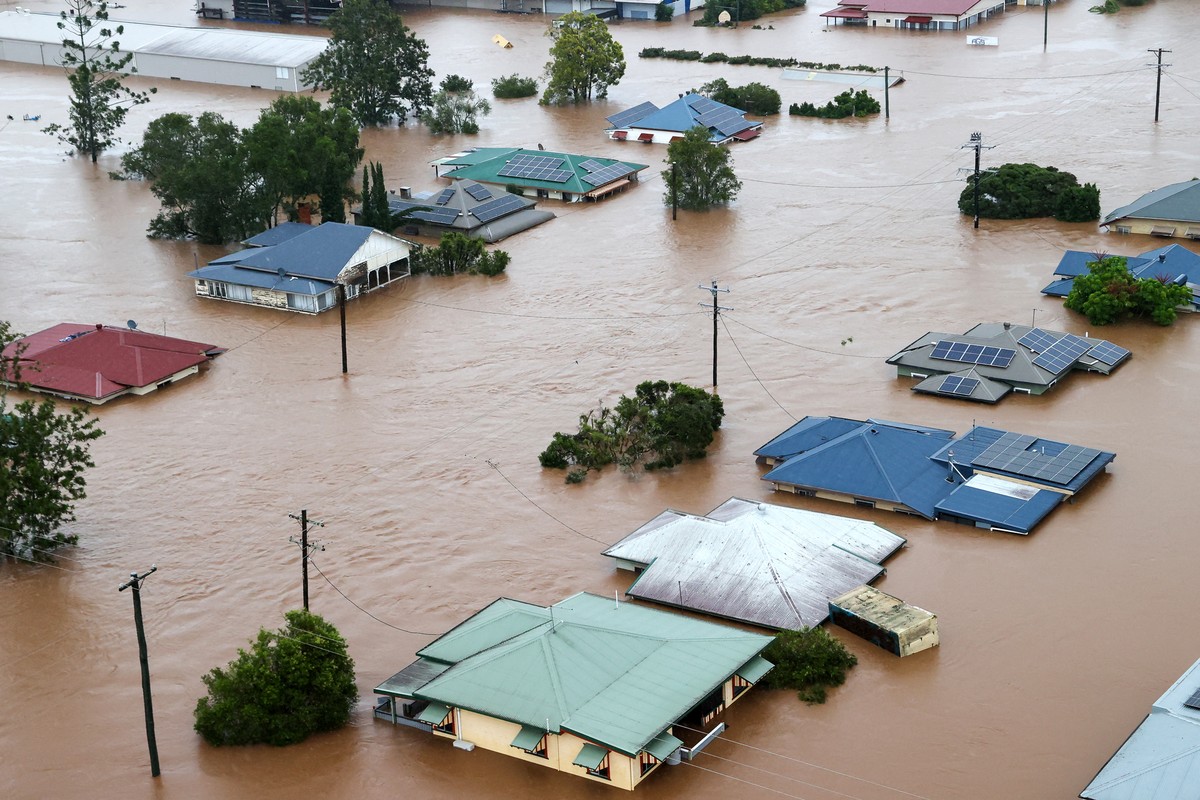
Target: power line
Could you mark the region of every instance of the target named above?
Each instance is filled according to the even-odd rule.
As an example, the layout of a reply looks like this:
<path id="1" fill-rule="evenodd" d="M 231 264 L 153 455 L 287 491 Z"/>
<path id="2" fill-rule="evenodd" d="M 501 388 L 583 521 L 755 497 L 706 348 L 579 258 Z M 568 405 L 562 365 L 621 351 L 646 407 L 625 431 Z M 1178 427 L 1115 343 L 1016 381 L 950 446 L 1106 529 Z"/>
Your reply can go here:
<path id="1" fill-rule="evenodd" d="M 322 578 L 349 603 L 368 616 L 380 623 L 388 627 L 404 633 L 414 635 L 435 637 L 441 635 L 437 633 L 423 632 L 406 629 L 392 624 L 381 619 L 354 601 L 329 579 L 319 567 L 315 561 L 310 558 L 310 563 Z"/>
<path id="2" fill-rule="evenodd" d="M 777 406 L 786 414 L 795 421 L 797 418 L 780 403 L 757 375 L 751 366 L 730 332 L 723 318 L 721 322 L 735 349 L 756 381 Z"/>
<path id="3" fill-rule="evenodd" d="M 1055 75 L 960 75 L 926 72 L 900 68 L 901 72 L 905 75 L 919 75 L 927 77 L 934 77 L 969 80 L 1020 80 L 1024 81 L 1045 80 L 1052 80 L 1057 81 L 1088 78 L 1107 77 L 1144 71 L 1144 68 L 1096 73 L 1057 76 Z"/>
<path id="4" fill-rule="evenodd" d="M 734 316 L 730 316 L 730 320 L 753 332 L 771 339 L 805 350 L 833 356 L 839 356 L 877 360 L 887 358 L 887 356 L 882 356 L 842 352 L 830 351 L 790 341 L 757 329 L 743 322 Z"/>
<path id="5" fill-rule="evenodd" d="M 467 308 L 408 298 L 398 298 L 406 302 L 462 312 L 494 316 L 560 321 L 627 321 L 660 318 L 674 318 L 694 315 L 698 313 L 693 311 L 671 314 L 616 316 L 560 316 L 542 315 Z"/>
<path id="6" fill-rule="evenodd" d="M 770 775 L 774 777 L 802 784 L 826 793 L 855 800 L 863 800 L 857 796 L 848 794 L 816 784 L 759 767 L 746 763 L 716 755 L 710 748 L 703 751 L 699 755 L 716 759 Z"/>
<path id="7" fill-rule="evenodd" d="M 909 182 L 898 184 L 870 185 L 833 185 L 798 183 L 751 178 L 739 177 L 743 182 L 748 182 L 793 187 L 835 190 L 854 190 L 863 189 L 876 190 L 881 189 L 904 188 L 915 186 L 927 186 L 951 183 L 957 183 L 959 179 L 953 179 L 924 182 Z"/>
<path id="8" fill-rule="evenodd" d="M 717 775 L 745 784 L 796 800 L 807 800 L 804 797 L 786 792 L 724 773 L 701 766 L 692 761 L 682 761 L 688 766 Z"/>
<path id="9" fill-rule="evenodd" d="M 582 537 L 609 547 L 611 544 L 579 531 L 566 523 L 562 520 L 541 506 L 528 495 L 518 487 L 505 475 L 495 463 L 489 460 L 484 461 L 491 467 L 514 489 L 523 497 L 541 512 L 555 521 L 565 528 Z"/>

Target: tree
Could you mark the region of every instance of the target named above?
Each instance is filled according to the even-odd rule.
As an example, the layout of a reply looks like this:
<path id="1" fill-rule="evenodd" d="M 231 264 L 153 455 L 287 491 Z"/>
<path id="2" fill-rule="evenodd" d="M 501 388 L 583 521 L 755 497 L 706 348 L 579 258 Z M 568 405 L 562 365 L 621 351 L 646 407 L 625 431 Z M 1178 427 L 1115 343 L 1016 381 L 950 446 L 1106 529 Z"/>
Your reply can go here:
<path id="1" fill-rule="evenodd" d="M 742 186 L 730 164 L 730 154 L 727 149 L 711 142 L 708 128 L 697 126 L 687 131 L 682 138 L 669 144 L 666 162 L 672 167 L 666 172 L 667 191 L 664 195 L 664 203 L 688 210 L 703 210 L 733 201 Z"/>
<path id="2" fill-rule="evenodd" d="M 538 90 L 536 79 L 523 77 L 515 73 L 510 75 L 492 79 L 492 85 L 493 95 L 497 98 L 505 99 L 512 98 L 521 98 L 536 95 Z"/>
<path id="3" fill-rule="evenodd" d="M 619 82 L 625 71 L 625 62 L 621 45 L 613 39 L 604 20 L 590 13 L 570 12 L 551 23 L 547 33 L 553 41 L 550 49 L 551 61 L 545 65 L 547 84 L 540 103 L 559 105 L 589 101 L 594 96 L 598 98 L 606 98 L 608 87 Z"/>
<path id="4" fill-rule="evenodd" d="M 793 115 L 835 119 L 851 117 L 861 118 L 873 114 L 878 114 L 881 109 L 879 102 L 863 89 L 856 92 L 849 90 L 839 94 L 824 106 L 818 107 L 808 101 L 800 104 L 793 103 L 789 108 L 789 114 Z"/>
<path id="5" fill-rule="evenodd" d="M 701 86 L 698 93 L 717 101 L 743 110 L 754 115 L 765 116 L 778 113 L 781 106 L 781 98 L 777 91 L 758 82 L 754 82 L 738 87 L 731 87 L 725 79 L 718 78 Z"/>
<path id="6" fill-rule="evenodd" d="M 425 273 L 442 276 L 464 273 L 494 276 L 503 273 L 510 262 L 510 255 L 502 250 L 487 251 L 482 240 L 457 231 L 449 231 L 442 234 L 438 247 L 422 248 L 416 251 L 410 259 L 413 275 Z"/>
<path id="7" fill-rule="evenodd" d="M 330 90 L 331 105 L 348 110 L 361 126 L 381 126 L 396 117 L 402 124 L 410 114 L 417 116 L 432 103 L 432 71 L 428 66 L 428 47 L 424 41 L 416 37 L 384 0 L 345 0 L 341 8 L 327 19 L 331 34 L 329 46 L 301 74 L 301 79 L 317 88 Z"/>
<path id="8" fill-rule="evenodd" d="M 261 628 L 249 650 L 239 649 L 237 658 L 224 668 L 215 668 L 202 678 L 209 693 L 198 700 L 194 713 L 196 730 L 211 746 L 265 743 L 281 746 L 298 743 L 314 733 L 338 729 L 347 723 L 358 696 L 354 675 L 354 662 L 348 655 L 345 641 L 335 627 L 316 614 L 298 609 L 285 613 L 286 625 L 274 633 Z"/>
<path id="9" fill-rule="evenodd" d="M 442 82 L 441 89 L 434 97 L 432 108 L 423 114 L 421 118 L 434 134 L 448 133 L 452 134 L 461 133 L 474 134 L 479 132 L 477 116 L 490 114 L 491 107 L 487 100 L 480 98 L 474 93 L 471 81 L 456 75 L 451 75 Z"/>
<path id="10" fill-rule="evenodd" d="M 116 36 L 124 34 L 123 26 L 107 27 L 108 7 L 105 0 L 66 0 L 67 10 L 61 12 L 57 27 L 64 32 L 62 65 L 67 72 L 71 95 L 68 125 L 51 124 L 44 129 L 78 152 L 88 154 L 94 164 L 100 153 L 119 141 L 116 134 L 130 107 L 149 102 L 149 94 L 157 92 L 153 87 L 147 92 L 139 92 L 125 86 L 121 79 L 128 72 L 136 72 L 136 68 L 127 69 L 133 57 L 133 53 L 121 53 Z"/>
<path id="11" fill-rule="evenodd" d="M 603 406 L 580 416 L 578 433 L 573 434 L 555 433 L 550 444 L 538 457 L 542 467 L 564 469 L 572 466 L 565 479 L 569 483 L 581 482 L 591 470 L 616 462 L 622 470 L 631 470 L 640 463 L 647 470 L 673 467 L 685 460 L 704 457 L 724 416 L 723 404 L 718 396 L 682 383 L 652 382 L 647 381 L 637 386 L 633 397 L 622 395 L 612 410 Z"/>
<path id="12" fill-rule="evenodd" d="M 0 320 L 0 413 L 0 556 L 43 562 L 53 562 L 53 549 L 77 542 L 77 535 L 61 531 L 63 524 L 74 520 L 74 504 L 86 496 L 85 471 L 94 466 L 88 444 L 104 434 L 85 408 L 77 406 L 64 413 L 59 413 L 55 402 L 28 400 L 9 405 L 8 386 L 22 387 L 19 337 L 7 322 Z"/>
<path id="13" fill-rule="evenodd" d="M 1088 263 L 1089 274 L 1074 277 L 1072 290 L 1064 302 L 1066 308 L 1085 314 L 1090 323 L 1099 325 L 1110 324 L 1129 317 L 1147 317 L 1159 325 L 1170 325 L 1175 321 L 1178 307 L 1190 305 L 1193 299 L 1191 288 L 1174 282 L 1169 275 L 1138 279 L 1130 272 L 1125 258 L 1117 256 L 1098 256 L 1096 261 Z"/>
<path id="14" fill-rule="evenodd" d="M 797 689 L 800 699 L 810 704 L 825 703 L 827 688 L 842 685 L 849 669 L 857 664 L 857 656 L 847 651 L 841 642 L 822 629 L 805 627 L 798 630 L 783 630 L 776 635 L 775 639 L 761 654 L 776 667 L 766 675 L 763 683 L 766 688 L 784 688 Z"/>
<path id="15" fill-rule="evenodd" d="M 1020 164 L 1010 163 L 982 174 L 979 179 L 979 213 L 982 218 L 1015 219 L 1065 216 L 1067 221 L 1087 221 L 1099 218 L 1099 193 L 1094 184 L 1081 187 L 1073 174 L 1061 171 L 1054 167 L 1042 167 L 1029 163 Z M 960 195 L 958 206 L 962 214 L 973 215 L 975 206 L 975 187 L 972 179 Z M 1078 218 L 1094 206 L 1095 214 L 1085 219 Z"/>

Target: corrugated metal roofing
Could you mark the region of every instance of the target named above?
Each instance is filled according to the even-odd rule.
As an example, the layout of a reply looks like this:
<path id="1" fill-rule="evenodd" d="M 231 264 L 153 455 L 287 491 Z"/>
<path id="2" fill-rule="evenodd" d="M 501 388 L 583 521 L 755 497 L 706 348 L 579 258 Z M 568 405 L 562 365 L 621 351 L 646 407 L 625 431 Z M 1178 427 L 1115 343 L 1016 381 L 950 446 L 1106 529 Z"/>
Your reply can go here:
<path id="1" fill-rule="evenodd" d="M 1008 486 L 997 486 L 976 475 L 957 487 L 951 494 L 936 505 L 937 512 L 973 519 L 990 527 L 1006 531 L 1027 534 L 1068 496 L 1061 493 L 1045 489 L 1038 489 L 1009 481 L 1001 481 Z M 1019 487 L 1027 492 L 1007 491 Z"/>
<path id="2" fill-rule="evenodd" d="M 860 586 L 838 597 L 831 599 L 830 603 L 880 627 L 894 632 L 901 633 L 935 618 L 934 614 L 918 607 L 910 605 L 891 595 L 869 586 Z"/>
<path id="3" fill-rule="evenodd" d="M 1185 222 L 1200 222 L 1200 180 L 1194 179 L 1159 188 L 1143 195 L 1133 202 L 1108 213 L 1102 220 L 1101 225 L 1108 225 L 1118 220 L 1129 217 L 1145 219 Z"/>
<path id="4" fill-rule="evenodd" d="M 775 629 L 817 626 L 828 617 L 828 599 L 874 579 L 885 571 L 879 564 L 902 546 L 906 540 L 870 522 L 732 498 L 704 517 L 667 510 L 604 552 L 606 556 L 648 566 L 627 592 L 630 596 Z"/>
<path id="5" fill-rule="evenodd" d="M 812 449 L 856 429 L 862 425 L 862 421 L 836 417 L 807 416 L 755 451 L 755 456 L 781 460 Z M 947 431 L 948 436 L 953 434 Z"/>
<path id="6" fill-rule="evenodd" d="M 450 665 L 423 658 L 419 658 L 375 688 L 375 693 L 408 698 L 412 698 L 412 692 L 446 670 Z"/>
<path id="7" fill-rule="evenodd" d="M 1200 686 L 1200 661 L 1196 661 L 1153 705 L 1151 712 L 1081 793 L 1080 797 L 1090 800 L 1195 800 L 1200 782 L 1200 711 L 1183 704 Z"/>
<path id="8" fill-rule="evenodd" d="M 1124 256 L 1127 267 L 1135 278 L 1161 280 L 1187 284 L 1193 293 L 1192 305 L 1200 309 L 1200 263 L 1200 255 L 1179 244 L 1171 244 L 1147 251 L 1137 256 Z M 1054 281 L 1041 290 L 1043 294 L 1064 297 L 1069 294 L 1073 286 L 1073 277 L 1089 273 L 1088 264 L 1096 260 L 1096 253 L 1067 250 L 1053 273 L 1064 278 Z"/>
<path id="9" fill-rule="evenodd" d="M 139 48 L 139 53 L 294 68 L 298 68 L 319 56 L 328 46 L 328 38 L 291 35 L 274 33 L 268 34 L 227 29 L 191 28 L 174 28 Z"/>
<path id="10" fill-rule="evenodd" d="M 404 226 L 414 225 L 418 228 L 428 227 L 433 235 L 449 229 L 458 230 L 491 243 L 555 218 L 554 212 L 537 209 L 535 200 L 514 195 L 501 195 L 506 198 L 511 197 L 514 208 L 484 224 L 471 211 L 496 199 L 495 195 L 477 201 L 467 190 L 471 186 L 483 186 L 475 181 L 467 179 L 452 179 L 451 185 L 455 190 L 444 207 L 460 212 L 449 225 L 419 212 L 401 221 Z M 409 209 L 422 209 L 437 208 L 432 199 L 421 196 L 408 200 L 391 196 L 388 201 L 390 209 L 394 214 Z"/>
<path id="11" fill-rule="evenodd" d="M 278 245 L 296 236 L 313 230 L 314 226 L 298 222 L 286 221 L 279 224 L 243 241 L 243 244 L 252 247 L 261 247 Z"/>
<path id="12" fill-rule="evenodd" d="M 734 132 L 750 128 L 761 129 L 762 124 L 745 120 L 745 111 L 704 97 L 691 92 L 661 108 L 655 108 L 651 103 L 644 103 L 636 108 L 645 110 L 646 114 L 629 116 L 634 109 L 608 118 L 614 129 L 628 129 L 632 128 L 682 133 L 699 125 L 711 130 L 710 140 L 721 142 L 729 139 Z M 700 118 L 716 111 L 724 111 L 726 119 L 737 120 L 731 128 L 722 123 L 722 127 L 706 124 Z M 703 113 L 695 106 L 703 100 Z"/>
<path id="13" fill-rule="evenodd" d="M 619 164 L 628 168 L 628 172 L 624 172 L 605 182 L 602 186 L 646 169 L 647 165 L 637 164 L 604 157 L 559 153 L 549 151 L 497 148 L 481 148 L 477 151 L 459 154 L 449 160 L 439 160 L 438 163 L 450 166 L 462 165 L 448 174 L 454 178 L 462 178 L 502 185 L 512 184 L 516 186 L 582 195 L 599 188 L 584 181 L 590 173 L 579 165 L 584 161 L 591 160 L 605 166 Z M 520 155 L 563 159 L 565 163 L 561 168 L 572 174 L 564 183 L 528 177 L 502 176 L 500 172 L 512 159 Z"/>
<path id="14" fill-rule="evenodd" d="M 493 603 L 419 652 L 422 657 L 448 661 L 454 665 L 415 692 L 414 696 L 526 725 L 567 731 L 632 757 L 768 645 L 772 638 L 581 592 L 549 608 L 504 599 Z"/>

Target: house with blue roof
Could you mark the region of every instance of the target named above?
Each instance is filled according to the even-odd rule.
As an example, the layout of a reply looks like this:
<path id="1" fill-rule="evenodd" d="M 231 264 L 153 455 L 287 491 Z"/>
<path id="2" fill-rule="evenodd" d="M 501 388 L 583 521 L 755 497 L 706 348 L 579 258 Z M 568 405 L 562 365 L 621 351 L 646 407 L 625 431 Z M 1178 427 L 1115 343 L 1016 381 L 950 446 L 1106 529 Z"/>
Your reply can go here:
<path id="1" fill-rule="evenodd" d="M 1104 216 L 1099 225 L 1119 233 L 1147 234 L 1155 236 L 1200 239 L 1200 178 L 1164 186 L 1145 194 L 1133 202 L 1117 209 Z"/>
<path id="2" fill-rule="evenodd" d="M 613 787 L 632 790 L 663 764 L 677 764 L 703 747 L 721 728 L 717 725 L 698 741 L 692 732 L 709 728 L 720 714 L 774 667 L 761 654 L 773 637 L 582 592 L 547 608 L 502 597 L 417 652 L 418 659 L 374 689 L 380 697 L 374 717 L 429 732 L 463 750 L 485 749 Z M 533 794 L 557 794 L 547 789 Z"/>
<path id="3" fill-rule="evenodd" d="M 746 112 L 695 93 L 690 93 L 661 108 L 650 102 L 645 102 L 607 118 L 610 126 L 606 131 L 609 137 L 615 140 L 667 144 L 682 138 L 684 133 L 697 126 L 707 128 L 711 142 L 720 144 L 732 141 L 748 141 L 762 134 L 763 123 L 745 119 Z"/>
<path id="4" fill-rule="evenodd" d="M 1146 251 L 1137 256 L 1125 256 L 1127 267 L 1136 279 L 1153 279 L 1187 286 L 1192 292 L 1192 303 L 1186 310 L 1193 311 L 1200 310 L 1200 255 L 1178 244 L 1172 244 Z M 1088 265 L 1109 254 L 1068 250 L 1063 255 L 1054 272 L 1057 278 L 1041 290 L 1043 294 L 1064 298 L 1070 294 L 1075 277 L 1089 273 Z"/>
<path id="5" fill-rule="evenodd" d="M 207 266 L 188 273 L 195 280 L 196 294 L 202 297 L 311 314 L 319 313 L 337 305 L 339 287 L 344 287 L 345 299 L 351 299 L 386 286 L 410 275 L 409 260 L 411 242 L 369 227 L 330 222 L 315 227 L 301 223 L 285 222 L 243 242 L 247 248 L 210 261 Z"/>
<path id="6" fill-rule="evenodd" d="M 770 482 L 775 490 L 851 503 L 863 507 L 879 507 L 932 520 L 942 519 L 1003 532 L 1027 534 L 1061 502 L 1076 495 L 1116 458 L 1113 453 L 977 425 L 959 439 L 951 431 L 877 420 L 858 421 L 854 427 L 846 430 L 847 419 L 832 417 L 806 417 L 756 451 L 758 457 L 774 465 L 761 479 Z M 789 453 L 788 443 L 798 448 Z"/>

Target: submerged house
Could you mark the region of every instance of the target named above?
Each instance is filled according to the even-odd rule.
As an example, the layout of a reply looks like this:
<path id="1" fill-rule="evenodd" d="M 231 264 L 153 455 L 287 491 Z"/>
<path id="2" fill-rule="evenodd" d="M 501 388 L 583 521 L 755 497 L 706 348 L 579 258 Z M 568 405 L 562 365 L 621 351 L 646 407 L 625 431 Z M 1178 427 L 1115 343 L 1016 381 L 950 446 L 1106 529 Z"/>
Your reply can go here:
<path id="1" fill-rule="evenodd" d="M 1005 11 L 1006 4 L 1013 0 L 840 0 L 836 8 L 819 14 L 829 23 L 873 27 L 881 26 L 904 29 L 925 30 L 956 30 L 970 27 Z"/>
<path id="2" fill-rule="evenodd" d="M 400 222 L 400 229 L 407 235 L 439 236 L 447 231 L 454 231 L 492 243 L 555 218 L 554 213 L 536 208 L 536 200 L 501 191 L 495 192 L 483 184 L 467 179 L 453 179 L 450 186 L 436 193 L 432 192 L 413 196 L 403 189 L 401 195 L 389 194 L 388 201 L 391 213 L 409 212 Z M 360 212 L 355 209 L 356 221 Z"/>
<path id="3" fill-rule="evenodd" d="M 288 221 L 242 242 L 247 248 L 211 261 L 207 266 L 188 273 L 195 281 L 196 294 L 203 297 L 312 314 L 319 313 L 337 305 L 339 288 L 343 286 L 346 300 L 382 288 L 409 275 L 410 242 L 369 227 L 329 222 L 316 227 Z"/>
<path id="4" fill-rule="evenodd" d="M 62 323 L 12 342 L 3 351 L 4 360 L 0 365 L 0 381 L 10 386 L 19 384 L 37 392 L 98 405 L 125 395 L 145 395 L 195 373 L 225 349 L 216 346 L 137 330 L 130 327 Z"/>
<path id="5" fill-rule="evenodd" d="M 1165 237 L 1200 239 L 1200 179 L 1193 179 L 1160 188 L 1143 195 L 1133 202 L 1117 209 L 1104 216 L 1100 225 L 1118 233 L 1129 234 L 1144 234 Z"/>
<path id="6" fill-rule="evenodd" d="M 1197 796 L 1197 788 L 1200 784 L 1200 661 L 1196 661 L 1153 705 L 1149 714 L 1133 732 L 1081 793 L 1079 797 L 1091 800 L 1191 800 Z"/>
<path id="7" fill-rule="evenodd" d="M 773 638 L 591 594 L 581 593 L 548 607 L 507 599 L 495 601 L 417 652 L 417 660 L 377 687 L 376 718 L 428 731 L 464 750 L 480 748 L 630 791 L 663 763 L 673 764 L 689 754 L 682 738 L 692 735 L 676 726 L 702 730 L 773 667 L 760 654 Z M 708 735 L 691 750 L 710 740 Z"/>
<path id="8" fill-rule="evenodd" d="M 981 323 L 963 334 L 928 332 L 886 360 L 897 367 L 897 376 L 917 378 L 919 382 L 912 388 L 916 392 L 989 403 L 995 403 L 1011 392 L 1041 395 L 1073 371 L 1094 372 L 1107 375 L 1130 357 L 1130 351 L 1104 340 L 1028 326 L 1005 323 Z"/>
<path id="9" fill-rule="evenodd" d="M 776 490 L 920 516 L 928 520 L 942 519 L 1003 532 L 1027 534 L 1061 503 L 1077 494 L 1115 459 L 1114 453 L 978 425 L 958 439 L 953 431 L 879 420 L 858 421 L 835 417 L 805 417 L 754 453 L 772 467 L 762 478 Z"/>
<path id="10" fill-rule="evenodd" d="M 484 147 L 472 149 L 436 160 L 433 164 L 436 177 L 449 176 L 456 179 L 469 179 L 488 186 L 497 197 L 506 190 L 517 194 L 531 194 L 540 199 L 558 199 L 566 202 L 597 201 L 614 192 L 624 189 L 638 181 L 638 172 L 647 169 L 647 165 L 630 163 L 608 158 L 515 148 Z"/>
<path id="11" fill-rule="evenodd" d="M 1194 311 L 1200 309 L 1200 256 L 1179 244 L 1172 244 L 1147 251 L 1137 256 L 1125 256 L 1127 268 L 1136 279 L 1151 279 L 1185 285 L 1192 291 L 1192 303 L 1185 310 Z M 1075 276 L 1089 274 L 1089 264 L 1095 262 L 1106 254 L 1067 250 L 1053 273 L 1059 277 L 1040 291 L 1044 294 L 1056 297 L 1066 297 L 1071 293 Z"/>
<path id="12" fill-rule="evenodd" d="M 731 497 L 704 517 L 668 509 L 603 552 L 620 567 L 639 574 L 625 594 L 636 598 L 774 629 L 795 629 L 818 626 L 829 617 L 829 600 L 878 577 L 886 571 L 880 564 L 903 546 L 906 540 L 870 522 Z"/>
<path id="13" fill-rule="evenodd" d="M 666 144 L 683 138 L 684 133 L 695 127 L 704 127 L 709 131 L 711 143 L 722 144 L 733 140 L 747 141 L 761 135 L 763 123 L 744 119 L 746 112 L 692 92 L 661 108 L 648 101 L 607 118 L 610 125 L 606 132 L 613 140 Z"/>

